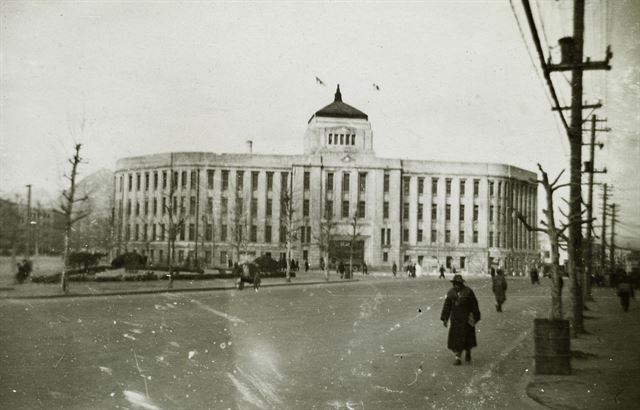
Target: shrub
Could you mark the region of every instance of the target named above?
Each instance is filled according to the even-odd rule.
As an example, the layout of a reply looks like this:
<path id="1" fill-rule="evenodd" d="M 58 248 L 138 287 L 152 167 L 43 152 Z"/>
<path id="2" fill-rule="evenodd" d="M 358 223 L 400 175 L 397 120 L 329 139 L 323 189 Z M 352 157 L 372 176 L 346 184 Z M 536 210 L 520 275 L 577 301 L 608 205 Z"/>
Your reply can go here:
<path id="1" fill-rule="evenodd" d="M 98 253 L 82 252 L 73 252 L 69 254 L 68 260 L 69 266 L 75 267 L 79 267 L 83 268 L 85 272 L 89 272 L 89 269 L 96 266 L 101 258 L 105 256 L 105 254 Z"/>
<path id="2" fill-rule="evenodd" d="M 32 280 L 33 283 L 43 283 L 47 284 L 54 283 L 59 283 L 61 279 L 61 273 L 56 273 L 58 274 L 48 275 L 44 275 L 32 276 L 31 280 Z"/>
<path id="3" fill-rule="evenodd" d="M 117 256 L 117 257 L 112 260 L 111 265 L 112 268 L 117 269 L 123 268 L 128 271 L 134 271 L 143 268 L 146 264 L 146 257 L 139 254 L 135 252 L 128 252 Z"/>
<path id="4" fill-rule="evenodd" d="M 175 277 L 175 273 L 184 272 L 191 272 L 204 274 L 204 270 L 202 268 L 196 267 L 195 267 L 173 266 L 174 277 Z M 155 265 L 151 267 L 149 267 L 149 269 L 153 269 L 155 271 L 161 271 L 166 272 L 170 271 L 168 265 Z"/>
<path id="5" fill-rule="evenodd" d="M 255 264 L 261 273 L 272 272 L 276 272 L 280 270 L 280 264 L 276 260 L 272 259 L 270 255 L 265 254 L 253 260 L 253 264 Z"/>

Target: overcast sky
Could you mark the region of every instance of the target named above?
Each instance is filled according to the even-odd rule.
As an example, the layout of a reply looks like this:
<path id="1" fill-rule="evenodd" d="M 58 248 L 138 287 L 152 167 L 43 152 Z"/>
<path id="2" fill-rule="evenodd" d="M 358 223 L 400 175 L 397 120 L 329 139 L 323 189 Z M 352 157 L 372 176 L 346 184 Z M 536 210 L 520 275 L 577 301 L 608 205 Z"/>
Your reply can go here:
<path id="1" fill-rule="evenodd" d="M 568 143 L 556 114 L 552 114 L 537 60 L 530 60 L 525 43 L 534 51 L 520 0 L 512 3 L 523 29 L 524 42 L 509 1 L 441 1 L 398 3 L 271 2 L 249 3 L 207 2 L 66 2 L 6 1 L 0 1 L 1 22 L 0 43 L 0 197 L 25 192 L 24 184 L 32 183 L 37 192 L 62 190 L 74 139 L 83 142 L 84 176 L 101 168 L 113 169 L 117 158 L 169 151 L 244 152 L 246 139 L 254 140 L 254 153 L 302 153 L 302 138 L 310 115 L 333 100 L 336 83 L 340 84 L 344 101 L 370 115 L 377 155 L 387 157 L 508 163 L 535 171 L 537 161 L 553 173 L 568 167 Z M 606 107 L 596 113 L 608 119 L 613 132 L 601 135 L 606 148 L 598 152 L 596 162 L 611 172 L 596 179 L 615 184 L 614 200 L 622 206 L 620 234 L 625 243 L 640 236 L 640 185 L 638 181 L 640 112 L 640 1 L 587 1 L 585 54 L 602 60 L 606 43 L 614 48 L 613 71 L 585 75 L 585 100 L 602 100 Z M 544 43 L 554 48 L 558 38 L 571 33 L 571 1 L 531 0 Z M 567 82 L 571 75 L 554 77 L 565 104 L 569 103 Z"/>

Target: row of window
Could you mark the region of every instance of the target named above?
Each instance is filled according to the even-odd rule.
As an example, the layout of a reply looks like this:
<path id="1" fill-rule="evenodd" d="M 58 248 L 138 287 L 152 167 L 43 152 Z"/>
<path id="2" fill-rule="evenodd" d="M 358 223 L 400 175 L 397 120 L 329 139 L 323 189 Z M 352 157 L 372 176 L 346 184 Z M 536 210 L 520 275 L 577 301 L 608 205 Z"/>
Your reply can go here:
<path id="1" fill-rule="evenodd" d="M 345 134 L 341 133 L 339 134 L 329 133 L 328 138 L 328 145 L 355 145 L 356 141 L 356 134 Z"/>
<path id="2" fill-rule="evenodd" d="M 366 192 L 367 172 L 358 172 L 358 188 L 359 192 Z M 342 192 L 350 192 L 350 172 L 342 172 Z M 334 191 L 334 186 L 335 172 L 328 172 L 326 175 L 326 191 Z M 306 185 L 305 183 L 305 189 L 308 189 Z"/>
<path id="3" fill-rule="evenodd" d="M 504 196 L 508 190 L 508 182 L 497 182 L 497 190 L 495 189 L 496 185 L 495 181 L 489 181 L 489 195 L 494 196 L 497 192 L 497 196 Z M 409 195 L 411 176 L 404 176 L 402 184 L 403 195 Z M 452 192 L 453 178 L 445 178 L 445 195 L 451 195 Z M 432 178 L 431 183 L 431 193 L 433 196 L 437 196 L 439 178 Z M 459 179 L 459 192 L 460 196 L 464 196 L 466 193 L 466 179 Z M 424 194 L 424 185 L 425 177 L 418 177 L 418 195 Z M 480 179 L 473 179 L 473 195 L 477 197 L 479 194 Z M 383 186 L 385 192 L 389 192 L 389 174 L 385 172 Z M 532 196 L 535 191 L 535 187 L 527 187 L 524 189 L 530 191 Z"/>
<path id="4" fill-rule="evenodd" d="M 159 214 L 164 215 L 171 211 L 174 215 L 185 214 L 186 208 L 186 197 L 173 197 L 173 205 L 169 204 L 167 198 L 155 199 L 134 202 L 136 207 L 132 209 L 132 201 L 127 199 L 126 215 L 146 216 L 150 214 L 155 216 Z M 358 201 L 357 212 L 357 218 L 366 218 L 366 201 Z M 325 216 L 328 220 L 334 216 L 333 200 L 326 200 Z M 341 218 L 348 218 L 350 213 L 350 201 L 342 200 Z M 195 216 L 197 205 L 195 196 L 190 196 L 189 201 L 189 215 Z M 257 217 L 258 202 L 257 198 L 252 198 L 250 204 L 250 213 L 252 217 Z M 310 200 L 306 198 L 303 202 L 303 217 L 310 217 Z M 228 213 L 228 198 L 222 196 L 220 207 L 223 215 Z M 265 204 L 267 217 L 272 216 L 273 199 L 267 198 Z M 236 198 L 236 211 L 241 215 L 244 209 L 244 198 Z M 213 197 L 208 197 L 205 210 L 206 214 L 212 215 L 213 211 Z M 383 219 L 389 219 L 389 201 L 383 201 Z M 459 204 L 459 222 L 465 222 L 465 204 Z M 406 202 L 403 205 L 403 219 L 409 219 L 410 204 Z M 417 217 L 419 221 L 423 220 L 423 203 L 417 203 Z M 437 204 L 431 204 L 431 221 L 437 221 Z M 451 204 L 445 204 L 445 221 L 451 221 Z M 477 222 L 479 218 L 479 206 L 474 204 L 472 217 L 473 222 Z M 489 221 L 493 223 L 495 207 L 491 204 L 489 214 Z M 501 214 L 501 208 L 497 207 L 499 222 L 506 220 L 506 214 Z"/>
<path id="5" fill-rule="evenodd" d="M 451 243 L 451 231 L 447 229 L 444 232 L 444 243 Z M 424 242 L 423 229 L 417 229 L 417 242 Z M 431 232 L 431 243 L 436 243 L 438 237 L 437 230 L 433 229 Z M 403 230 L 403 239 L 404 243 L 409 242 L 409 229 L 405 228 Z M 458 243 L 464 243 L 465 239 L 465 231 L 461 230 L 460 229 Z M 472 241 L 474 243 L 478 243 L 478 231 L 474 230 L 473 232 Z"/>
<path id="6" fill-rule="evenodd" d="M 167 198 L 154 198 L 150 200 L 138 201 L 135 202 L 135 208 L 131 200 L 127 200 L 126 211 L 126 216 L 131 216 L 166 215 L 170 213 L 173 215 L 184 215 L 186 212 L 186 197 L 173 197 L 173 204 L 170 204 Z M 192 195 L 189 199 L 188 215 L 195 216 L 197 207 L 196 197 Z M 358 201 L 357 212 L 357 217 L 362 219 L 366 217 L 366 201 Z M 346 200 L 342 202 L 341 216 L 348 219 L 350 212 L 350 202 Z M 257 198 L 252 198 L 250 204 L 250 214 L 253 218 L 257 217 L 258 202 Z M 220 204 L 220 213 L 225 216 L 228 212 L 228 198 L 222 196 Z M 325 217 L 329 219 L 333 217 L 333 200 L 326 201 Z M 310 217 L 310 200 L 306 198 L 303 202 L 303 217 Z M 244 210 L 244 202 L 243 198 L 236 198 L 236 213 L 240 215 Z M 267 217 L 272 216 L 273 201 L 271 198 L 267 198 L 265 204 Z M 206 214 L 211 215 L 213 212 L 213 197 L 207 197 Z M 285 212 L 284 206 L 281 210 L 283 217 Z"/>
<path id="7" fill-rule="evenodd" d="M 169 226 L 165 224 L 131 224 L 125 226 L 125 240 L 151 242 L 169 240 Z M 175 236 L 176 240 L 185 241 L 185 240 L 194 241 L 200 240 L 209 241 L 213 241 L 213 227 L 211 223 L 203 225 L 204 231 L 196 232 L 196 225 L 192 223 L 187 225 L 183 224 L 176 226 Z M 245 225 L 229 225 L 223 224 L 219 226 L 220 242 L 226 242 L 229 240 L 233 242 L 244 242 Z M 312 243 L 311 226 L 301 226 L 299 239 L 301 243 Z M 248 240 L 251 242 L 258 242 L 257 234 L 258 230 L 257 224 L 245 227 L 249 235 Z M 272 225 L 264 225 L 264 243 L 272 243 Z M 286 227 L 281 227 L 280 232 L 280 243 L 287 243 L 287 232 Z"/>
<path id="8" fill-rule="evenodd" d="M 158 190 L 160 185 L 163 189 L 167 189 L 169 171 L 155 171 L 142 173 L 128 174 L 128 190 L 133 191 L 135 186 L 136 191 Z M 199 183 L 199 171 L 173 171 L 172 183 L 174 187 L 196 189 Z M 250 171 L 250 184 L 253 191 L 258 191 L 259 171 Z M 221 188 L 224 191 L 229 189 L 229 170 L 221 170 Z M 236 190 L 240 191 L 244 189 L 244 171 L 238 170 L 236 174 Z M 358 184 L 360 192 L 366 192 L 366 172 L 358 172 Z M 342 181 L 342 192 L 349 192 L 350 172 L 343 172 Z M 273 188 L 274 172 L 270 171 L 266 173 L 266 181 L 267 191 L 271 192 Z M 497 182 L 497 193 L 500 197 L 508 190 L 508 182 Z M 208 169 L 207 174 L 207 189 L 213 189 L 214 181 L 214 170 Z M 404 176 L 402 183 L 403 194 L 408 196 L 411 176 Z M 327 172 L 327 190 L 334 190 L 334 172 Z M 390 186 L 390 175 L 385 173 L 383 179 L 383 189 L 385 193 L 389 192 Z M 305 191 L 310 189 L 310 172 L 305 170 L 303 181 Z M 453 178 L 445 178 L 445 191 L 447 195 L 451 195 Z M 422 195 L 424 191 L 424 177 L 418 177 L 418 195 Z M 473 179 L 473 195 L 478 197 L 480 179 Z M 433 178 L 431 184 L 431 192 L 435 197 L 438 187 L 438 178 Z M 461 196 L 465 195 L 466 181 L 462 178 L 459 182 L 459 191 Z M 281 172 L 281 186 L 287 186 L 288 172 Z M 494 197 L 494 181 L 489 181 L 489 195 Z M 120 176 L 120 191 L 124 190 L 123 176 Z M 526 189 L 533 193 L 535 188 L 527 187 Z"/>
<path id="9" fill-rule="evenodd" d="M 167 224 L 133 224 L 126 226 L 125 238 L 134 241 L 165 241 L 168 237 Z M 186 231 L 183 224 L 176 228 L 176 238 L 181 241 L 190 240 L 202 239 L 208 241 L 212 241 L 213 229 L 212 224 L 204 224 L 204 231 L 196 235 L 196 225 L 192 223 L 187 225 Z M 229 238 L 239 242 L 243 241 L 243 227 L 237 226 L 228 226 L 223 223 L 220 227 L 220 241 L 225 242 Z M 496 232 L 496 240 L 494 244 L 494 231 L 489 231 L 489 247 L 498 246 L 506 246 L 506 236 L 500 232 Z M 300 242 L 305 243 L 311 243 L 311 226 L 302 226 L 300 230 Z M 381 246 L 391 246 L 391 228 L 381 228 Z M 252 224 L 249 228 L 249 241 L 257 243 L 257 226 Z M 272 243 L 272 225 L 265 225 L 265 237 L 264 242 Z M 444 243 L 451 243 L 451 230 L 444 230 Z M 417 229 L 417 242 L 424 242 L 423 229 Z M 459 230 L 458 243 L 465 243 L 465 230 Z M 280 232 L 280 242 L 284 244 L 287 240 L 285 227 Z M 437 230 L 433 229 L 431 233 L 431 243 L 436 243 L 438 237 Z M 409 229 L 405 228 L 403 232 L 403 242 L 409 242 Z M 472 243 L 478 243 L 478 231 L 473 230 Z M 532 241 L 528 246 L 533 247 Z"/>
<path id="10" fill-rule="evenodd" d="M 155 171 L 127 175 L 127 191 L 146 191 L 162 189 L 166 189 L 169 185 L 168 179 L 172 172 L 168 171 Z M 193 171 L 173 171 L 171 184 L 172 183 L 174 189 L 180 188 L 183 189 L 197 189 L 199 182 L 199 171 Z M 250 171 L 250 184 L 253 191 L 257 191 L 258 185 L 259 171 Z M 221 170 L 221 182 L 222 190 L 228 190 L 229 184 L 229 170 Z M 240 170 L 236 172 L 236 189 L 240 191 L 244 188 L 244 171 Z M 207 173 L 207 178 L 206 189 L 213 189 L 214 185 L 214 170 L 210 169 L 206 171 Z M 267 191 L 273 191 L 273 186 L 274 172 L 266 172 Z M 288 178 L 288 172 L 281 172 L 282 186 L 286 186 L 286 182 Z M 124 191 L 124 176 L 120 176 L 119 192 Z"/>

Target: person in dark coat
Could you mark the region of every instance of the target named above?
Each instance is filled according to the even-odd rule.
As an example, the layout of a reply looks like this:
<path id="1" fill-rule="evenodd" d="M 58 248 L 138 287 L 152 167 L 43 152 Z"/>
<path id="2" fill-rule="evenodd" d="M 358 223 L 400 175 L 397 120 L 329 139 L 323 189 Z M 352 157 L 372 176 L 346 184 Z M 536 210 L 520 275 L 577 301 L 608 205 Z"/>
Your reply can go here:
<path id="1" fill-rule="evenodd" d="M 532 284 L 540 284 L 539 281 L 539 275 L 537 267 L 534 265 L 533 265 L 530 271 L 530 279 Z"/>
<path id="2" fill-rule="evenodd" d="M 630 297 L 635 298 L 634 290 L 628 275 L 624 271 L 618 275 L 617 294 L 619 298 L 624 311 L 627 312 L 629 308 Z"/>
<path id="3" fill-rule="evenodd" d="M 441 265 L 439 271 L 440 273 L 439 278 L 445 278 L 444 271 L 445 273 L 445 269 L 443 265 Z"/>
<path id="4" fill-rule="evenodd" d="M 502 304 L 506 301 L 506 297 L 507 283 L 502 269 L 498 269 L 496 276 L 492 280 L 492 289 L 495 296 L 496 302 L 496 309 L 498 312 L 502 312 Z"/>
<path id="5" fill-rule="evenodd" d="M 363 261 L 362 271 L 363 275 L 368 275 L 368 268 L 366 263 L 364 262 Z"/>
<path id="6" fill-rule="evenodd" d="M 477 342 L 475 332 L 475 324 L 479 321 L 481 317 L 477 300 L 473 291 L 465 285 L 462 276 L 458 274 L 451 280 L 453 287 L 447 294 L 441 314 L 441 319 L 445 328 L 450 323 L 448 335 L 447 347 L 454 352 L 456 357 L 454 365 L 460 365 L 462 351 L 465 351 L 465 362 L 471 362 L 471 349 L 477 346 Z"/>
<path id="7" fill-rule="evenodd" d="M 395 262 L 395 260 L 392 265 L 392 273 L 394 278 L 396 277 L 397 273 L 397 266 Z"/>
<path id="8" fill-rule="evenodd" d="M 338 267 L 338 273 L 340 274 L 340 278 L 343 279 L 344 277 L 345 270 L 345 266 L 342 261 L 340 261 Z"/>

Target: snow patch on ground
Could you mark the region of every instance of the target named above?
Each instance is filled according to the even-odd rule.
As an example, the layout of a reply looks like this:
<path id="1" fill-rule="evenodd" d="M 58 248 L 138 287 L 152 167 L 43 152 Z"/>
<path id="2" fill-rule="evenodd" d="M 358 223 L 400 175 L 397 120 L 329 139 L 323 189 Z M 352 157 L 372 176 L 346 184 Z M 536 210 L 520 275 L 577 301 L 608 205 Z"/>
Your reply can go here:
<path id="1" fill-rule="evenodd" d="M 126 390 L 123 392 L 125 397 L 135 408 L 140 408 L 150 410 L 160 410 L 160 408 L 148 398 L 140 392 Z"/>

